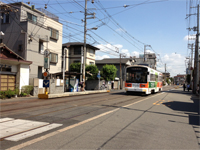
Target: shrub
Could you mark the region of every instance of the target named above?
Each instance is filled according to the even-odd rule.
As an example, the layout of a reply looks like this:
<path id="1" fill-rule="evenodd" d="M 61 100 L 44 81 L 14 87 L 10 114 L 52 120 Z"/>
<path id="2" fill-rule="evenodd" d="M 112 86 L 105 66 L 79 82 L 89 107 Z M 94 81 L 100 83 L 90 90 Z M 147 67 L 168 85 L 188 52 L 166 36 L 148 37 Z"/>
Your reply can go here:
<path id="1" fill-rule="evenodd" d="M 115 79 L 117 71 L 117 68 L 113 65 L 106 65 L 108 64 L 104 65 L 101 72 L 101 76 L 107 81 L 113 81 Z"/>
<path id="2" fill-rule="evenodd" d="M 0 91 L 0 99 L 5 99 L 6 98 L 5 91 Z"/>
<path id="3" fill-rule="evenodd" d="M 19 95 L 19 89 L 17 88 L 15 90 L 14 89 L 15 95 Z"/>
<path id="4" fill-rule="evenodd" d="M 23 96 L 21 97 L 26 96 L 27 96 L 27 94 L 23 92 L 21 92 L 20 96 Z"/>
<path id="5" fill-rule="evenodd" d="M 31 85 L 25 85 L 27 86 L 22 86 L 22 90 L 21 88 L 22 93 L 26 93 L 28 96 L 33 90 L 33 86 Z"/>
<path id="6" fill-rule="evenodd" d="M 9 89 L 10 90 L 5 91 L 5 96 L 9 98 L 10 98 L 15 95 L 15 91 L 13 91 Z"/>
<path id="7" fill-rule="evenodd" d="M 88 80 L 97 80 L 98 78 L 97 79 L 98 69 L 96 65 L 87 65 L 85 69 L 86 71 L 86 76 L 87 78 L 88 76 Z M 87 73 L 88 71 L 90 74 Z"/>

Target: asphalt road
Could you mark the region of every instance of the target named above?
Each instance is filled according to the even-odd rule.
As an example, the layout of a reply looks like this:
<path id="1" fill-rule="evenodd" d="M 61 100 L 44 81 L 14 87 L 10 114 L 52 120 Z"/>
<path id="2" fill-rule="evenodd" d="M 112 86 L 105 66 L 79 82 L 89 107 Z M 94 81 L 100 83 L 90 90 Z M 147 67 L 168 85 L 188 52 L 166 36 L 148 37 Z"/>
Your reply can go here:
<path id="1" fill-rule="evenodd" d="M 86 149 L 199 149 L 200 142 L 199 117 L 199 104 L 197 99 L 189 92 L 183 92 L 181 88 L 166 86 L 163 92 L 147 96 L 137 95 L 128 95 L 123 92 L 125 91 L 113 91 L 109 93 L 89 95 L 62 98 L 43 100 L 35 98 L 28 99 L 1 101 L 1 118 L 10 118 L 42 122 L 46 122 L 50 124 L 61 124 L 61 126 L 18 141 L 11 141 L 3 137 L 1 143 L 1 149 Z"/>

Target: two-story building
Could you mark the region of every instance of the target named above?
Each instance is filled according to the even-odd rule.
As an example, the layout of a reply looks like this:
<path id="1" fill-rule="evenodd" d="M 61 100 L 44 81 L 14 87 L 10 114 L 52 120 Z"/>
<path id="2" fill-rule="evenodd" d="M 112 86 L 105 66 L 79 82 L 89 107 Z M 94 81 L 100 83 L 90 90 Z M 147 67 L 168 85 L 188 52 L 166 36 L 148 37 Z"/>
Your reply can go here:
<path id="1" fill-rule="evenodd" d="M 65 64 L 66 68 L 66 71 L 69 71 L 70 64 L 75 63 L 81 62 L 81 54 L 83 57 L 83 54 L 81 53 L 84 48 L 84 43 L 78 42 L 71 42 L 67 43 L 64 43 L 62 46 L 64 51 L 64 48 L 67 48 L 66 55 L 66 66 Z M 95 65 L 95 54 L 96 50 L 98 50 L 100 49 L 89 44 L 86 44 L 86 58 L 85 56 L 86 61 L 85 61 L 87 65 Z"/>
<path id="2" fill-rule="evenodd" d="M 44 50 L 48 50 L 50 53 L 50 68 L 49 70 L 50 74 L 61 71 L 61 66 L 62 44 L 62 25 L 63 24 L 59 23 L 58 17 L 50 13 L 45 10 L 41 9 L 38 10 L 33 7 L 35 6 L 30 6 L 22 2 L 13 3 L 9 4 L 1 5 L 1 15 L 3 19 L 1 21 L 1 26 L 0 30 L 5 34 L 2 40 L 4 44 L 5 44 L 17 54 L 26 60 L 33 62 L 30 66 L 30 80 L 34 78 L 43 78 L 42 74 L 44 71 L 43 67 L 44 65 Z M 6 7 L 15 8 L 16 11 L 11 12 L 7 13 L 3 8 Z"/>

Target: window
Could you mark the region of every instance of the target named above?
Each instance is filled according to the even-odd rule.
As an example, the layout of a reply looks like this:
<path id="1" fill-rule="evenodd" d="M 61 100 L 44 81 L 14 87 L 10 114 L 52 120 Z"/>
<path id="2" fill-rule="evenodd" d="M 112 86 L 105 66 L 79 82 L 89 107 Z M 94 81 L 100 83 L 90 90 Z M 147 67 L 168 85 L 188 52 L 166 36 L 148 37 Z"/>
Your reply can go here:
<path id="1" fill-rule="evenodd" d="M 147 68 L 137 67 L 131 67 L 133 68 L 129 67 L 131 68 L 127 68 L 126 75 L 126 82 L 129 83 L 147 83 Z"/>
<path id="2" fill-rule="evenodd" d="M 52 38 L 56 40 L 58 40 L 59 35 L 59 31 L 55 29 L 49 27 L 50 33 L 50 38 Z"/>
<path id="3" fill-rule="evenodd" d="M 90 65 L 94 65 L 94 62 L 90 62 L 89 61 Z"/>
<path id="4" fill-rule="evenodd" d="M 39 41 L 39 53 L 43 54 L 44 52 L 44 46 L 42 41 Z"/>
<path id="5" fill-rule="evenodd" d="M 57 63 L 58 61 L 58 54 L 52 53 L 50 53 L 50 63 Z"/>
<path id="6" fill-rule="evenodd" d="M 2 13 L 2 19 L 3 17 L 2 22 L 3 23 L 9 23 L 9 14 Z"/>
<path id="7" fill-rule="evenodd" d="M 80 60 L 75 60 L 74 63 L 80 63 Z"/>
<path id="8" fill-rule="evenodd" d="M 90 51 L 90 56 L 94 56 L 94 50 L 90 49 L 90 50 L 89 53 Z"/>
<path id="9" fill-rule="evenodd" d="M 74 55 L 81 55 L 81 46 L 74 46 Z"/>
<path id="10" fill-rule="evenodd" d="M 18 51 L 22 51 L 23 49 L 22 44 L 18 45 Z"/>
<path id="11" fill-rule="evenodd" d="M 34 14 L 27 13 L 28 19 L 29 20 L 33 22 L 33 23 L 37 23 L 37 16 L 33 15 Z"/>
<path id="12" fill-rule="evenodd" d="M 150 74 L 150 81 L 155 81 L 156 77 L 155 79 L 155 74 Z"/>
<path id="13" fill-rule="evenodd" d="M 40 66 L 38 66 L 38 78 L 41 79 L 43 78 L 42 69 L 42 67 Z"/>

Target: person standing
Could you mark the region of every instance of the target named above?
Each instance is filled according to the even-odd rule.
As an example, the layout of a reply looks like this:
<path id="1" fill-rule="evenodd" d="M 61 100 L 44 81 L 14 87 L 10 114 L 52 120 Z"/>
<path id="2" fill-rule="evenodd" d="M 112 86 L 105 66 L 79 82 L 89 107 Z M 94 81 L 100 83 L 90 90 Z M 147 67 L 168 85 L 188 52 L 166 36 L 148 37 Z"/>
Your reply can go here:
<path id="1" fill-rule="evenodd" d="M 183 87 L 184 92 L 186 87 L 185 83 L 184 82 Z"/>

